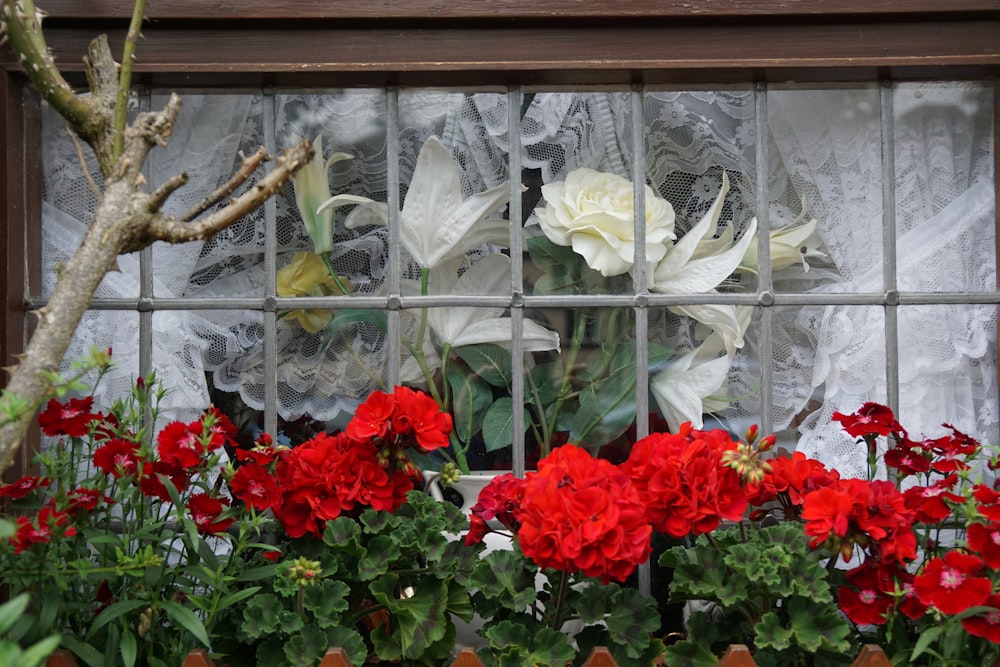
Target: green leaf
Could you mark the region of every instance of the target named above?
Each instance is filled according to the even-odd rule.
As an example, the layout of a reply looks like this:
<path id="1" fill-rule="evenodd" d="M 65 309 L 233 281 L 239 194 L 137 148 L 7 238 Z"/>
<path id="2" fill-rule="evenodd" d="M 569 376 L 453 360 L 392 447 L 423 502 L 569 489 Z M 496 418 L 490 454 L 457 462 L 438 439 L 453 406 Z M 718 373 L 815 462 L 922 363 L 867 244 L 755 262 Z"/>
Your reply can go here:
<path id="1" fill-rule="evenodd" d="M 477 433 L 481 430 L 485 416 L 493 401 L 493 393 L 491 388 L 484 380 L 477 376 L 469 374 L 466 370 L 452 366 L 448 368 L 448 379 L 452 389 L 452 413 L 454 420 L 454 431 L 462 442 L 468 444 Z"/>
<path id="2" fill-rule="evenodd" d="M 63 634 L 60 639 L 60 643 L 74 654 L 78 658 L 82 659 L 85 663 L 91 667 L 103 667 L 104 663 L 104 659 L 94 646 L 88 643 L 82 642 L 73 635 L 69 634 Z"/>
<path id="3" fill-rule="evenodd" d="M 363 637 L 354 629 L 343 625 L 339 625 L 326 629 L 327 642 L 327 646 L 334 647 L 341 647 L 346 653 L 352 665 L 365 665 L 368 657 L 368 649 L 364 642 Z"/>
<path id="4" fill-rule="evenodd" d="M 455 353 L 467 364 L 471 372 L 494 387 L 505 388 L 509 387 L 511 383 L 512 364 L 510 351 L 498 345 L 486 344 L 465 346 L 454 349 Z"/>
<path id="5" fill-rule="evenodd" d="M 634 588 L 620 588 L 615 595 L 607 620 L 607 627 L 614 644 L 623 646 L 629 658 L 638 658 L 648 647 L 650 637 L 660 625 L 660 619 L 655 600 L 651 597 L 640 593 Z"/>
<path id="6" fill-rule="evenodd" d="M 371 634 L 378 654 L 383 657 L 383 647 L 391 652 L 394 644 L 403 658 L 416 659 L 432 644 L 442 638 L 450 621 L 446 614 L 447 590 L 442 587 L 440 581 L 433 577 L 421 577 L 413 588 L 413 596 L 401 599 L 396 595 L 400 579 L 395 573 L 389 573 L 370 584 L 369 588 L 376 600 L 388 609 L 393 619 L 394 632 L 390 638 L 382 626 Z"/>
<path id="7" fill-rule="evenodd" d="M 20 665 L 24 667 L 36 667 L 44 663 L 48 656 L 56 650 L 60 644 L 61 638 L 58 634 L 44 638 L 24 650 L 19 662 L 9 663 L 4 663 L 0 660 L 0 664 L 13 664 Z"/>
<path id="8" fill-rule="evenodd" d="M 944 630 L 944 626 L 932 626 L 923 630 L 917 640 L 909 657 L 909 661 L 914 661 L 922 654 L 937 640 Z"/>
<path id="9" fill-rule="evenodd" d="M 528 565 L 528 561 L 517 550 L 497 550 L 483 555 L 470 576 L 470 586 L 488 599 L 496 600 L 512 611 L 520 611 L 527 608 L 534 603 L 537 597 L 535 582 L 537 567 Z"/>
<path id="10" fill-rule="evenodd" d="M 579 408 L 573 418 L 571 424 L 570 441 L 588 447 L 595 447 L 607 444 L 622 434 L 635 420 L 635 391 L 636 383 L 634 371 L 618 373 L 582 395 Z"/>
<path id="11" fill-rule="evenodd" d="M 217 611 L 222 611 L 246 599 L 251 597 L 261 590 L 262 586 L 253 586 L 247 588 L 235 591 L 227 595 L 220 599 L 217 605 Z"/>
<path id="12" fill-rule="evenodd" d="M 323 657 L 328 647 L 327 642 L 327 635 L 318 626 L 309 624 L 303 627 L 301 631 L 287 640 L 284 646 L 284 655 L 292 665 L 312 665 L 318 663 Z"/>
<path id="13" fill-rule="evenodd" d="M 270 564 L 268 565 L 249 569 L 241 572 L 237 578 L 237 581 L 242 582 L 258 581 L 264 579 L 270 579 L 275 575 L 277 564 Z"/>
<path id="14" fill-rule="evenodd" d="M 328 323 L 324 335 L 323 344 L 327 344 L 332 337 L 341 330 L 351 325 L 361 323 L 370 324 L 384 333 L 387 332 L 387 316 L 385 311 L 374 309 L 359 309 L 348 308 L 338 310 Z"/>
<path id="15" fill-rule="evenodd" d="M 201 620 L 196 616 L 192 610 L 172 601 L 164 600 L 159 603 L 160 606 L 172 620 L 190 632 L 200 642 L 206 647 L 210 647 L 210 641 L 206 630 Z"/>
<path id="16" fill-rule="evenodd" d="M 87 636 L 90 637 L 106 624 L 119 618 L 133 611 L 150 606 L 149 600 L 122 600 L 111 604 L 107 607 L 95 618 L 88 631 Z"/>
<path id="17" fill-rule="evenodd" d="M 0 633 L 6 633 L 24 612 L 28 605 L 30 597 L 28 593 L 23 593 L 0 605 Z"/>
<path id="18" fill-rule="evenodd" d="M 120 650 L 123 662 L 125 667 L 134 667 L 137 657 L 138 650 L 136 637 L 131 631 L 126 630 L 121 637 L 120 642 Z"/>
<path id="19" fill-rule="evenodd" d="M 350 588 L 344 581 L 325 579 L 316 585 L 308 587 L 303 594 L 303 606 L 312 616 L 314 621 L 322 628 L 337 626 L 341 621 L 341 615 L 349 609 L 349 602 Z"/>
<path id="20" fill-rule="evenodd" d="M 492 452 L 510 446 L 513 440 L 513 422 L 512 418 L 513 402 L 510 397 L 501 397 L 490 406 L 485 416 L 483 426 L 483 435 L 486 452 Z"/>

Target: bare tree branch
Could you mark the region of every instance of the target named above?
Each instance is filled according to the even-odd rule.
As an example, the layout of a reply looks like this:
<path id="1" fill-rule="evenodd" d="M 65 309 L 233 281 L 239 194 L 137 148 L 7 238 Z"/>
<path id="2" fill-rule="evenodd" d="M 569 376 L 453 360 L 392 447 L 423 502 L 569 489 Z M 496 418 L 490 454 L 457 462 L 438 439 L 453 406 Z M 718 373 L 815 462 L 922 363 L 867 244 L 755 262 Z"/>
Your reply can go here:
<path id="1" fill-rule="evenodd" d="M 74 131 L 94 149 L 104 180 L 103 191 L 99 191 L 95 211 L 73 256 L 58 273 L 56 284 L 46 306 L 38 311 L 39 321 L 4 390 L 19 399 L 18 405 L 41 406 L 52 390 L 48 379 L 59 368 L 74 333 L 104 275 L 115 267 L 118 255 L 146 247 L 155 240 L 175 242 L 205 238 L 243 217 L 285 186 L 297 170 L 309 162 L 315 152 L 310 142 L 304 141 L 277 158 L 275 170 L 221 210 L 193 223 L 164 216 L 161 209 L 170 196 L 188 180 L 184 173 L 171 178 L 151 194 L 145 191 L 144 164 L 153 147 L 166 145 L 181 107 L 181 99 L 174 94 L 160 112 L 140 113 L 129 127 L 116 129 L 114 121 L 127 105 L 130 67 L 119 72 L 103 35 L 91 42 L 85 66 L 92 97 L 76 97 L 57 70 L 40 31 L 41 13 L 36 11 L 32 0 L 0 0 L 0 35 L 8 38 L 24 70 L 44 98 L 67 119 Z M 32 421 L 33 412 L 19 412 L 0 419 L 0 473 L 9 466 Z M 229 191 L 221 188 L 212 204 L 233 192 L 265 157 L 246 158 Z M 137 38 L 145 0 L 139 0 L 133 20 L 133 45 Z M 126 47 L 125 59 L 131 61 L 131 50 Z"/>
<path id="2" fill-rule="evenodd" d="M 183 215 L 180 219 L 186 222 L 193 220 L 200 215 L 210 207 L 233 193 L 238 187 L 244 183 L 260 164 L 268 159 L 266 151 L 262 145 L 250 158 L 244 157 L 240 168 L 228 182 L 205 198 L 197 205 Z"/>

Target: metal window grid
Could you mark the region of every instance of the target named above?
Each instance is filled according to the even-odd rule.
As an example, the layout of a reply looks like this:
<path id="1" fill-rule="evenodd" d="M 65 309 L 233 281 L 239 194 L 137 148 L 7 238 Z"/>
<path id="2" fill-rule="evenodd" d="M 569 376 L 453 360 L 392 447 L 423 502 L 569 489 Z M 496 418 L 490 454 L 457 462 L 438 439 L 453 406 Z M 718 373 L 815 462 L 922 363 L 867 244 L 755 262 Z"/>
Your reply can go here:
<path id="1" fill-rule="evenodd" d="M 387 200 L 389 215 L 390 254 L 387 296 L 278 297 L 276 293 L 276 204 L 273 197 L 266 202 L 264 255 L 266 284 L 263 296 L 232 298 L 159 298 L 154 295 L 152 251 L 149 247 L 140 253 L 140 292 L 137 299 L 94 299 L 89 308 L 96 310 L 131 310 L 138 311 L 140 372 L 145 375 L 152 370 L 153 312 L 175 310 L 258 310 L 264 314 L 266 384 L 265 389 L 265 431 L 277 433 L 277 389 L 276 320 L 278 311 L 293 308 L 381 308 L 387 310 L 389 357 L 388 379 L 391 387 L 398 383 L 400 351 L 400 313 L 401 309 L 440 306 L 492 305 L 510 309 L 512 322 L 512 398 L 516 406 L 524 402 L 522 338 L 524 308 L 571 308 L 583 305 L 631 307 L 636 315 L 636 359 L 644 359 L 648 353 L 648 311 L 650 307 L 706 303 L 756 306 L 759 316 L 761 387 L 761 431 L 772 431 L 772 313 L 775 306 L 855 305 L 880 307 L 884 310 L 887 402 L 896 411 L 899 401 L 898 307 L 910 305 L 1000 304 L 1000 292 L 899 292 L 896 287 L 896 252 L 893 81 L 880 82 L 883 291 L 876 293 L 827 294 L 779 293 L 772 291 L 769 242 L 766 234 L 758 234 L 759 281 L 755 293 L 726 293 L 680 296 L 652 294 L 645 291 L 644 197 L 645 169 L 643 113 L 644 85 L 631 87 L 635 238 L 634 293 L 563 296 L 534 296 L 524 294 L 521 230 L 521 192 L 519 180 L 511 178 L 510 207 L 511 292 L 506 297 L 402 296 L 400 291 L 398 89 L 386 87 Z M 768 86 L 760 82 L 754 86 L 756 199 L 759 230 L 770 229 L 767 207 L 759 204 L 767 201 L 767 116 Z M 519 86 L 507 88 L 509 145 L 520 146 L 520 116 L 524 90 Z M 520 476 L 525 473 L 524 423 L 522 411 L 513 411 L 515 441 L 512 450 L 513 471 Z M 275 147 L 275 89 L 264 89 L 264 135 L 266 146 Z M 649 414 L 647 367 L 637 364 L 636 415 Z M 509 173 L 521 174 L 521 152 L 509 152 Z M 640 590 L 649 593 L 649 569 L 640 567 Z M 152 90 L 140 91 L 140 109 L 149 109 Z M 637 419 L 638 438 L 649 434 L 645 419 Z M 28 299 L 30 308 L 43 307 L 45 299 Z"/>

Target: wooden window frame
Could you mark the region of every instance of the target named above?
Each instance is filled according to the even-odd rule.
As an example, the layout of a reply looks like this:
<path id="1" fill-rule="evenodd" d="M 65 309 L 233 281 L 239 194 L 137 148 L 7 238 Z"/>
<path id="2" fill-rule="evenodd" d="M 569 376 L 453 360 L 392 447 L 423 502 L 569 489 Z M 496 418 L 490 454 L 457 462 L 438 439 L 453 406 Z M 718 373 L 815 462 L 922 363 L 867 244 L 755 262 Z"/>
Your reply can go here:
<path id="1" fill-rule="evenodd" d="M 625 6 L 613 0 L 345 0 L 332 3 L 301 3 L 288 0 L 245 0 L 236 7 L 211 0 L 160 0 L 150 4 L 135 67 L 135 83 L 159 88 L 404 86 L 415 85 L 624 85 L 639 84 L 702 85 L 787 81 L 814 82 L 978 79 L 994 85 L 996 183 L 1000 181 L 1000 4 L 997 0 L 658 0 Z M 37 292 L 40 277 L 29 272 L 41 249 L 39 104 L 8 48 L 0 47 L 0 181 L 4 196 L 0 208 L 0 238 L 4 264 L 0 276 L 0 366 L 10 366 L 24 345 L 27 326 L 25 295 Z M 114 52 L 119 52 L 132 9 L 131 0 L 44 0 L 46 40 L 71 83 L 84 85 L 82 57 L 91 38 L 106 32 Z M 24 447 L 15 473 L 25 468 L 30 447 Z"/>

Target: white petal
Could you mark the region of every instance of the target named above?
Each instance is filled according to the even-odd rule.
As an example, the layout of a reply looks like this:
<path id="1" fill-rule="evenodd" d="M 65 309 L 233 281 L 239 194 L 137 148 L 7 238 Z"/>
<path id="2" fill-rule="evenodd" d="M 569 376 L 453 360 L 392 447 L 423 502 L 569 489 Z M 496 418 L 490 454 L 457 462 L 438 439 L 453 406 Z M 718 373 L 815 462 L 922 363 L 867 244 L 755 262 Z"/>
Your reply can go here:
<path id="1" fill-rule="evenodd" d="M 694 255 L 698 245 L 704 237 L 714 234 L 721 211 L 725 196 L 729 189 L 728 176 L 724 170 L 720 191 L 712 205 L 699 222 L 686 233 L 668 252 L 666 256 L 657 269 L 663 271 L 667 276 L 680 270 Z"/>
<path id="2" fill-rule="evenodd" d="M 426 258 L 421 262 L 421 266 L 432 267 L 454 253 L 457 248 L 469 248 L 463 242 L 463 238 L 489 215 L 509 202 L 510 191 L 506 183 L 480 193 L 474 194 L 451 209 L 441 209 L 433 220 L 430 228 L 422 230 L 423 234 L 419 241 L 411 236 L 405 226 L 401 235 L 404 245 L 410 237 L 411 243 L 420 242 Z M 408 204 L 410 194 L 406 196 Z"/>
<path id="3" fill-rule="evenodd" d="M 697 429 L 703 426 L 702 415 L 704 410 L 702 399 L 716 392 L 726 380 L 730 364 L 730 359 L 726 355 L 691 367 L 690 363 L 697 351 L 677 360 L 676 367 L 670 366 L 650 380 L 650 387 L 655 399 L 670 427 L 674 431 L 685 421 L 690 421 Z"/>

